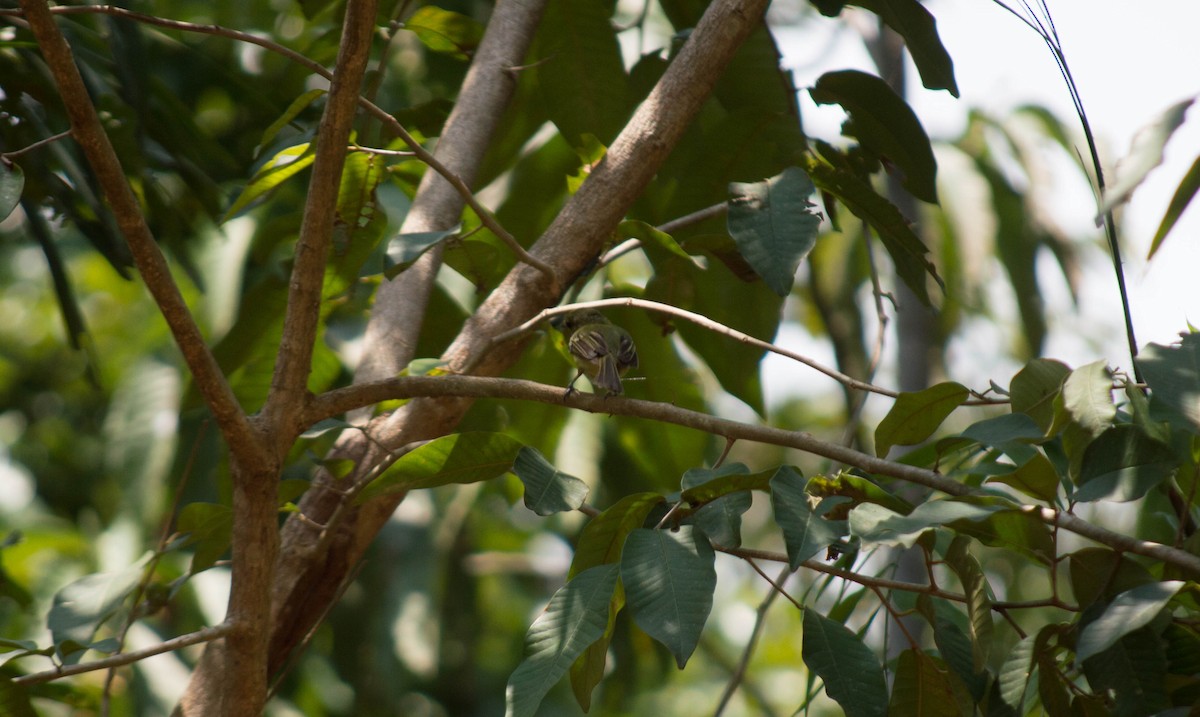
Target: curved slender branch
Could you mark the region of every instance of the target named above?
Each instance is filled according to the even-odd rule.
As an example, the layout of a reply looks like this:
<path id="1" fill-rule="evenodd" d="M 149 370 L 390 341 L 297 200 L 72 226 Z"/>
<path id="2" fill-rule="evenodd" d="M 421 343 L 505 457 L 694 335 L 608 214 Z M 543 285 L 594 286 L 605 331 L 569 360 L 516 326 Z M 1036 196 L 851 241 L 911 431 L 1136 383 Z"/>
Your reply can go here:
<path id="1" fill-rule="evenodd" d="M 482 223 L 498 237 L 521 261 L 538 269 L 556 286 L 558 281 L 557 275 L 548 264 L 533 256 L 501 225 L 492 213 L 477 200 L 467 184 L 426 149 L 389 113 L 361 96 L 358 101 L 359 105 L 409 145 L 415 156 L 447 180 L 478 215 Z M 104 14 L 180 31 L 217 36 L 252 44 L 284 57 L 331 82 L 334 75 L 323 66 L 297 52 L 263 37 L 213 24 L 200 24 L 163 18 L 109 5 L 92 6 L 62 6 L 51 8 L 51 12 L 57 14 Z M 0 10 L 0 15 L 19 16 L 18 11 Z"/>
<path id="2" fill-rule="evenodd" d="M 227 622 L 174 638 L 144 649 L 123 653 L 91 662 L 73 665 L 21 676 L 13 679 L 14 683 L 27 686 L 40 684 L 64 677 L 123 666 L 157 655 L 225 637 L 233 629 Z"/>

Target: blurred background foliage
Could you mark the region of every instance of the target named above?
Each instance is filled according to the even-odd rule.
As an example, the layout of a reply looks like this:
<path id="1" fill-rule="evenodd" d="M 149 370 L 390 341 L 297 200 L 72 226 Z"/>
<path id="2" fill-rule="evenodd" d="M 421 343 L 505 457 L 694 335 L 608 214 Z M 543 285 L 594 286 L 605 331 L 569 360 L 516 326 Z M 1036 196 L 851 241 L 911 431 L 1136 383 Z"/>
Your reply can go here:
<path id="1" fill-rule="evenodd" d="M 182 505 L 227 502 L 225 457 L 158 314 L 143 290 L 79 151 L 66 139 L 19 156 L 26 183 L 19 211 L 0 224 L 0 525 L 10 538 L 0 553 L 0 636 L 46 643 L 44 619 L 55 592 L 81 575 L 125 570 L 148 550 L 159 551 L 147 594 L 171 593 L 127 635 L 132 648 L 221 620 L 223 566 L 188 578 L 193 550 L 170 539 Z M 304 92 L 320 86 L 307 70 L 269 51 L 222 37 L 182 32 L 102 15 L 76 14 L 60 19 L 148 220 L 244 405 L 260 401 L 273 364 L 290 254 L 304 199 L 303 171 L 233 218 L 225 215 L 253 176 L 277 154 L 312 137 L 321 100 L 302 108 L 261 147 L 264 134 Z M 565 575 L 582 516 L 535 517 L 519 504 L 519 484 L 512 476 L 488 484 L 415 493 L 405 501 L 341 601 L 280 685 L 272 713 L 316 715 L 493 715 L 502 713 L 506 679 L 521 657 L 524 631 Z M 525 244 L 538 237 L 566 198 L 590 142 L 609 143 L 650 88 L 706 3 L 688 0 L 652 5 L 649 18 L 614 3 L 552 2 L 530 60 L 552 60 L 519 72 L 518 92 L 480 176 L 485 197 L 503 224 Z M 974 117 L 963 137 L 940 139 L 938 154 L 957 154 L 956 176 L 941 179 L 942 207 L 923 205 L 919 224 L 948 288 L 929 355 L 936 362 L 970 321 L 998 322 L 1006 350 L 1019 362 L 1039 353 L 1047 328 L 1035 264 L 1049 249 L 1072 285 L 1088 242 L 1066 236 L 1032 207 L 1040 182 L 1035 145 L 1071 146 L 1058 120 L 1032 108 L 1018 133 L 1008 118 Z M 579 296 L 640 295 L 693 310 L 768 341 L 786 324 L 829 341 L 843 371 L 865 376 L 876 344 L 871 269 L 884 255 L 844 207 L 833 214 L 789 301 L 746 281 L 720 216 L 673 234 L 699 264 L 652 245 L 607 267 Z M 730 181 L 759 181 L 793 164 L 810 143 L 772 35 L 757 31 L 630 217 L 655 225 L 724 201 Z M 480 401 L 462 427 L 506 431 L 593 486 L 590 502 L 602 508 L 633 491 L 676 491 L 681 473 L 716 459 L 724 446 L 697 432 L 628 418 L 596 416 L 510 401 Z M 616 310 L 611 316 L 634 334 L 643 362 L 628 394 L 842 439 L 854 410 L 837 394 L 774 392 L 775 403 L 765 401 L 757 351 L 733 349 L 693 326 Z M 721 559 L 717 606 L 693 664 L 677 675 L 669 655 L 621 616 L 612 647 L 611 676 L 597 692 L 592 714 L 702 713 L 711 707 L 730 678 L 767 586 L 744 562 Z M 348 382 L 380 269 L 371 263 L 398 228 L 422 170 L 412 162 L 388 158 L 374 193 L 375 213 L 346 221 L 334 252 L 353 246 L 362 263 L 326 292 L 326 325 L 311 388 L 320 389 Z M 392 24 L 426 8 L 402 1 L 382 9 L 368 93 L 421 137 L 437 137 L 467 66 L 471 46 L 431 47 L 437 40 Z M 329 66 L 336 50 L 341 4 L 319 0 L 246 2 L 130 2 L 129 9 L 259 34 Z M 16 22 L 0 25 L 0 147 L 10 153 L 68 129 L 57 96 L 27 32 Z M 417 354 L 438 356 L 482 294 L 495 286 L 513 261 L 486 230 L 451 246 Z M 809 698 L 799 651 L 799 611 L 775 609 L 734 705 L 748 714 L 786 714 Z M 185 652 L 144 662 L 116 680 L 112 714 L 162 715 L 179 689 Z M 47 715 L 98 708 L 102 674 L 41 688 Z M 572 373 L 545 332 L 509 374 L 564 385 Z M 819 473 L 827 464 L 780 448 L 738 446 L 731 457 L 757 470 L 785 462 Z M 326 436 L 298 445 L 285 477 L 304 481 L 330 440 Z M 761 498 L 748 516 L 745 544 L 778 544 Z M 480 29 L 491 8 L 486 2 L 439 2 Z M 394 137 L 364 119 L 356 137 L 363 146 L 394 147 Z M 543 714 L 578 713 L 565 683 L 550 693 Z M 772 18 L 808 23 L 815 10 L 793 2 Z M 1000 290 L 1016 298 L 1017 315 L 996 314 L 990 297 Z M 6 671 L 47 669 L 50 663 L 25 657 Z M 825 581 L 809 577 L 794 593 L 823 593 Z M 119 633 L 128 609 L 111 618 L 100 636 Z M 963 198 L 955 189 L 964 175 L 980 192 Z M 1023 565 L 1001 555 L 1012 586 Z M 994 230 L 974 225 L 983 210 Z M 846 605 L 854 594 L 822 598 Z"/>

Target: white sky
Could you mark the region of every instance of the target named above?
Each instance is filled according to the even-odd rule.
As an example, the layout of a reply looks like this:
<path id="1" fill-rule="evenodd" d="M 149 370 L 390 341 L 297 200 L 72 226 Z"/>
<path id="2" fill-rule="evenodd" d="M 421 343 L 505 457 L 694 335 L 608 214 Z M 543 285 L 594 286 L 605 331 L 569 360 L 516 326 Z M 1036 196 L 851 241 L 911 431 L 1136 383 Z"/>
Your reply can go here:
<path id="1" fill-rule="evenodd" d="M 1106 156 L 1105 174 L 1111 184 L 1115 160 L 1127 152 L 1133 134 L 1175 102 L 1200 93 L 1200 46 L 1194 32 L 1200 25 L 1200 3 L 1196 0 L 1161 0 L 1136 4 L 1115 0 L 1049 0 L 1050 8 L 1094 131 Z M 1035 103 L 1051 108 L 1072 131 L 1078 127 L 1067 91 L 1049 51 L 1035 33 L 990 0 L 931 0 L 926 4 L 937 20 L 940 37 L 953 58 L 961 99 L 921 88 L 914 70 L 909 100 L 933 138 L 954 138 L 963 129 L 967 109 L 980 108 L 999 118 L 1021 104 Z M 1166 160 L 1137 191 L 1126 210 L 1122 239 L 1126 273 L 1138 343 L 1169 343 L 1191 322 L 1200 323 L 1200 198 L 1187 210 L 1151 263 L 1144 262 L 1149 244 L 1175 188 L 1200 151 L 1200 108 L 1197 104 L 1167 146 Z M 1051 305 L 1051 337 L 1043 353 L 1076 366 L 1100 359 L 1127 369 L 1129 363 L 1109 256 L 1093 251 L 1078 314 L 1071 307 L 1059 273 L 1046 270 L 1042 284 Z M 828 34 L 837 22 L 807 24 L 810 34 L 783 29 L 776 34 L 798 87 L 809 87 L 825 71 L 850 67 L 874 71 L 854 33 L 846 32 L 832 46 Z M 995 362 L 996 342 L 1010 341 L 993 327 L 957 346 L 951 361 L 954 378 L 980 388 L 992 377 L 1005 386 L 1015 366 Z M 1095 206 L 1081 183 L 1054 199 L 1053 213 L 1065 227 L 1088 231 Z M 837 140 L 842 114 L 836 107 L 816 108 L 803 90 L 800 94 L 806 131 L 813 136 Z M 784 334 L 780 339 L 791 347 L 824 359 L 829 354 L 807 337 Z M 769 358 L 766 371 L 780 377 L 796 371 Z M 1100 238 L 1099 229 L 1080 236 L 1082 242 Z"/>

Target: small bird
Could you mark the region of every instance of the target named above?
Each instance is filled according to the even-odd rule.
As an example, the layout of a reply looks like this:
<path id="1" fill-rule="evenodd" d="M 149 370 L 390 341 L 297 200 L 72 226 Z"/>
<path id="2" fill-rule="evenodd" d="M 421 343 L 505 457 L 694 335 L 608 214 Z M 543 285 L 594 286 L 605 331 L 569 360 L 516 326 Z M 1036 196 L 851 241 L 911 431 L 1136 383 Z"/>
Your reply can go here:
<path id="1" fill-rule="evenodd" d="M 638 366 L 638 358 L 635 345 L 629 333 L 622 328 L 613 324 L 601 313 L 593 309 L 580 309 L 567 314 L 556 326 L 567 339 L 567 349 L 579 371 L 567 388 L 567 396 L 574 390 L 573 386 L 580 376 L 586 374 L 593 387 L 604 394 L 620 395 L 624 392 L 620 378 L 627 370 Z"/>

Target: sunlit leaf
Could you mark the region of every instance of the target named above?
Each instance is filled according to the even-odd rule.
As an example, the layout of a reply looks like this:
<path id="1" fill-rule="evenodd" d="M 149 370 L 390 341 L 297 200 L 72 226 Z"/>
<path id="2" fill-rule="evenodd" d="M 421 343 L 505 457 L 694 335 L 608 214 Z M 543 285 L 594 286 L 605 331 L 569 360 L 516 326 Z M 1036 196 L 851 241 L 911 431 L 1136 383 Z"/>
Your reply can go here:
<path id="1" fill-rule="evenodd" d="M 359 496 L 360 503 L 382 495 L 452 484 L 468 484 L 497 478 L 510 470 L 522 444 L 504 434 L 483 432 L 469 432 L 445 436 L 431 441 L 403 455 L 382 474 L 368 485 Z"/>
<path id="2" fill-rule="evenodd" d="M 76 663 L 82 655 L 82 650 L 75 651 L 65 647 L 69 642 L 81 646 L 88 646 L 99 627 L 116 613 L 140 582 L 146 564 L 151 556 L 147 554 L 131 566 L 118 572 L 88 575 L 68 584 L 55 594 L 46 622 L 54 642 L 59 648 L 59 657 L 70 663 Z"/>
<path id="3" fill-rule="evenodd" d="M 1070 368 L 1058 361 L 1050 359 L 1034 359 L 1028 363 L 1011 380 L 1009 388 L 1012 413 L 1026 413 L 1045 431 L 1049 431 L 1054 419 L 1054 399 L 1059 395 L 1063 383 L 1070 372 Z"/>
<path id="4" fill-rule="evenodd" d="M 886 415 L 879 423 L 875 431 L 876 455 L 883 457 L 895 445 L 914 445 L 928 439 L 950 414 L 968 398 L 970 394 L 967 388 L 955 382 L 944 382 L 918 392 L 902 392 Z"/>
<path id="5" fill-rule="evenodd" d="M 1121 593 L 1107 606 L 1102 615 L 1084 628 L 1076 646 L 1076 660 L 1083 661 L 1108 649 L 1124 636 L 1150 623 L 1165 607 L 1184 585 L 1184 581 L 1165 581 L 1143 585 Z"/>
<path id="6" fill-rule="evenodd" d="M 626 540 L 621 562 L 621 578 L 626 590 L 627 603 L 638 626 L 649 635 L 666 646 L 682 669 L 698 644 L 700 635 L 712 606 L 716 577 L 713 549 L 703 535 L 689 526 L 683 526 L 674 531 L 639 529 L 632 532 Z"/>
<path id="7" fill-rule="evenodd" d="M 541 516 L 578 509 L 587 498 L 589 491 L 587 484 L 573 476 L 560 472 L 541 455 L 537 450 L 524 445 L 517 454 L 512 470 L 525 486 L 524 500 L 526 507 Z"/>
<path id="8" fill-rule="evenodd" d="M 1169 107 L 1150 123 L 1139 129 L 1132 139 L 1129 152 L 1118 162 L 1113 182 L 1106 188 L 1096 216 L 1097 225 L 1101 222 L 1104 215 L 1128 199 L 1149 173 L 1163 161 L 1164 148 L 1174 132 L 1183 122 L 1187 111 L 1194 102 L 1195 98 L 1188 98 Z"/>
<path id="9" fill-rule="evenodd" d="M 1149 344 L 1136 360 L 1151 390 L 1154 404 L 1166 406 L 1177 416 L 1181 425 L 1186 426 L 1194 433 L 1200 433 L 1200 334 L 1192 333 L 1183 336 L 1178 346 L 1166 346 L 1159 344 Z"/>
<path id="10" fill-rule="evenodd" d="M 857 506 L 850 512 L 849 521 L 850 533 L 860 538 L 864 543 L 893 545 L 912 546 L 924 531 L 955 521 L 980 521 L 1005 508 L 999 505 L 963 502 L 959 500 L 932 500 L 918 505 L 909 515 L 901 515 L 876 504 L 866 503 Z"/>
<path id="11" fill-rule="evenodd" d="M 466 15 L 432 6 L 424 6 L 417 9 L 404 24 L 405 28 L 415 33 L 422 43 L 432 51 L 449 55 L 463 59 L 467 59 L 478 45 L 483 35 L 483 25 Z"/>
<path id="12" fill-rule="evenodd" d="M 686 252 L 671 235 L 661 231 L 645 222 L 634 220 L 626 220 L 620 223 L 618 230 L 621 234 L 629 237 L 639 239 L 644 243 L 651 243 L 664 249 L 674 255 L 691 263 L 698 268 L 703 268 L 699 260 Z"/>
<path id="13" fill-rule="evenodd" d="M 815 243 L 820 217 L 811 211 L 813 205 L 808 199 L 815 189 L 807 174 L 799 167 L 790 167 L 780 174 L 762 182 L 730 184 L 728 227 L 742 255 L 774 292 L 783 297 L 790 293 L 800 261 L 811 251 Z"/>
<path id="14" fill-rule="evenodd" d="M 506 717 L 532 717 L 546 694 L 567 672 L 574 660 L 591 644 L 603 636 L 609 617 L 609 602 L 616 585 L 619 571 L 617 565 L 602 565 L 582 572 L 555 593 L 543 614 L 531 626 L 526 637 L 527 656 L 510 677 L 506 693 Z"/>
<path id="15" fill-rule="evenodd" d="M 265 148 L 270 145 L 281 130 L 296 119 L 301 112 L 313 103 L 317 99 L 328 92 L 324 89 L 314 89 L 306 92 L 296 98 L 274 122 L 265 130 L 259 143 L 259 148 Z"/>
<path id="16" fill-rule="evenodd" d="M 256 171 L 245 188 L 227 211 L 222 220 L 228 221 L 257 200 L 278 187 L 286 181 L 311 165 L 315 159 L 315 152 L 307 141 L 281 150 Z"/>
<path id="17" fill-rule="evenodd" d="M 882 717 L 888 714 L 888 692 L 883 671 L 873 652 L 847 627 L 822 615 L 814 608 L 804 609 L 803 625 L 802 656 L 805 664 L 820 677 L 830 698 L 837 702 L 847 717 Z"/>

